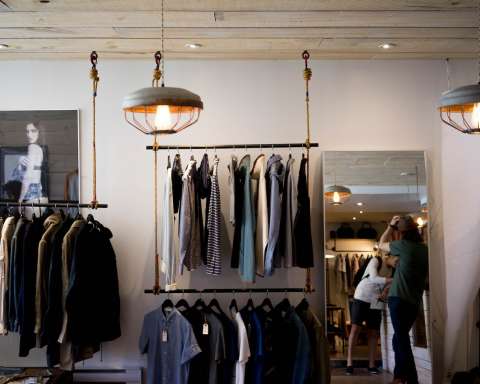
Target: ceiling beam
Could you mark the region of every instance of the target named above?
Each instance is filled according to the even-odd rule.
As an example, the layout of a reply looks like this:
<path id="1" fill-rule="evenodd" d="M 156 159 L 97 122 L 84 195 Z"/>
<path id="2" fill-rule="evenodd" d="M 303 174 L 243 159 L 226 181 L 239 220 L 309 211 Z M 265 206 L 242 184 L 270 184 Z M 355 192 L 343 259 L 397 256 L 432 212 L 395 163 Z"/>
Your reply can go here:
<path id="1" fill-rule="evenodd" d="M 477 28 L 405 28 L 401 27 L 391 28 L 354 28 L 342 27 L 340 28 L 166 28 L 165 33 L 165 39 L 194 39 L 205 38 L 212 39 L 269 38 L 273 39 L 280 38 L 361 38 L 398 39 L 420 39 L 424 38 L 439 39 L 451 38 L 462 39 L 473 39 Z M 9 38 L 18 38 L 22 39 L 33 38 L 51 39 L 58 38 L 128 38 L 161 39 L 161 28 L 125 27 L 93 27 L 89 28 L 81 27 L 22 27 L 4 28 L 0 27 L 0 39 Z"/>
<path id="2" fill-rule="evenodd" d="M 304 27 L 421 27 L 456 28 L 477 27 L 478 21 L 475 11 L 456 11 L 346 11 L 280 12 L 222 12 L 221 18 L 215 17 L 213 12 L 188 12 L 172 11 L 165 15 L 166 26 L 170 27 L 251 28 L 260 27 L 281 28 Z M 43 27 L 57 28 L 86 27 L 161 27 L 161 13 L 156 11 L 148 12 L 79 12 L 66 11 L 64 12 L 0 12 L 0 24 L 1 28 L 14 27 L 30 27 L 34 28 Z"/>
<path id="3" fill-rule="evenodd" d="M 170 11 L 213 11 L 217 10 L 230 11 L 293 11 L 370 10 L 388 10 L 392 11 L 417 10 L 451 10 L 471 8 L 476 8 L 475 0 L 389 0 L 294 0 L 207 0 L 165 0 L 165 8 Z M 35 0 L 3 0 L 13 11 L 129 11 L 157 11 L 161 9 L 161 0 L 76 0 L 52 1 L 46 4 Z"/>

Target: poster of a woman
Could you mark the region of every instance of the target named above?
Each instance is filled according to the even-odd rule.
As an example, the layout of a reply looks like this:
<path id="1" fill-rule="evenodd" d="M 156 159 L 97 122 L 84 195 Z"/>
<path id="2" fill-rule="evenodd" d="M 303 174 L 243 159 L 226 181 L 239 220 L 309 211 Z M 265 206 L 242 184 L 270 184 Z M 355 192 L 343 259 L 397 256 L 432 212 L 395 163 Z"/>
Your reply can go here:
<path id="1" fill-rule="evenodd" d="M 1 199 L 5 201 L 32 202 L 45 202 L 54 200 L 78 200 L 78 187 L 72 193 L 71 188 L 66 188 L 67 183 L 71 183 L 71 172 L 78 172 L 79 163 L 78 158 L 78 111 L 73 110 L 65 111 L 16 111 L 0 112 L 0 177 Z"/>

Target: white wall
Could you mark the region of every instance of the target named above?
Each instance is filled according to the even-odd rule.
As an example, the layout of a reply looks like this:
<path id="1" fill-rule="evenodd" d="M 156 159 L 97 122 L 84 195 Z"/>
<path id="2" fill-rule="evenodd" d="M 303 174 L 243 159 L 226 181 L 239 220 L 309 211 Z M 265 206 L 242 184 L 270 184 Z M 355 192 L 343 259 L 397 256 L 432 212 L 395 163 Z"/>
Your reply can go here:
<path id="1" fill-rule="evenodd" d="M 313 177 L 312 216 L 317 267 L 320 263 L 322 210 L 320 150 L 429 150 L 434 185 L 438 188 L 438 152 L 434 150 L 439 124 L 435 107 L 444 79 L 443 63 L 439 61 L 312 61 L 313 76 L 311 84 L 312 138 L 320 143 L 320 149 L 312 151 L 312 173 Z M 101 78 L 98 99 L 98 197 L 109 204 L 110 208 L 94 214 L 114 232 L 113 242 L 117 253 L 122 301 L 122 339 L 104 346 L 104 367 L 133 367 L 144 363 L 137 350 L 137 340 L 144 313 L 159 304 L 159 298 L 142 294 L 153 283 L 152 174 L 152 154 L 143 149 L 151 139 L 140 134 L 124 122 L 120 107 L 122 98 L 126 93 L 149 84 L 153 65 L 151 61 L 103 61 L 100 55 L 99 69 Z M 161 139 L 164 144 L 186 144 L 303 141 L 305 137 L 304 92 L 302 76 L 303 62 L 299 61 L 258 61 L 242 62 L 188 61 L 167 63 L 167 84 L 186 87 L 202 95 L 206 107 L 198 124 L 177 136 Z M 89 199 L 91 174 L 89 145 L 91 136 L 89 64 L 86 56 L 85 61 L 22 61 L 0 62 L 0 109 L 38 109 L 81 108 L 82 177 L 84 201 Z M 36 352 L 28 360 L 16 358 L 17 336 L 0 338 L 1 365 L 29 365 L 44 364 L 44 352 Z M 210 287 L 242 286 L 235 273 L 227 269 L 226 275 L 219 278 L 208 277 L 201 272 L 185 276 L 181 286 Z M 258 283 L 264 286 L 303 286 L 304 271 L 281 271 L 274 278 Z M 220 152 L 222 192 L 225 192 L 226 165 L 228 153 Z M 310 300 L 318 310 L 323 307 L 323 298 L 319 291 Z M 316 289 L 322 288 L 321 267 L 314 271 Z M 102 365 L 96 359 L 86 363 L 86 367 Z M 438 234 L 436 247 L 443 248 Z M 433 264 L 438 256 L 434 253 L 432 257 Z"/>

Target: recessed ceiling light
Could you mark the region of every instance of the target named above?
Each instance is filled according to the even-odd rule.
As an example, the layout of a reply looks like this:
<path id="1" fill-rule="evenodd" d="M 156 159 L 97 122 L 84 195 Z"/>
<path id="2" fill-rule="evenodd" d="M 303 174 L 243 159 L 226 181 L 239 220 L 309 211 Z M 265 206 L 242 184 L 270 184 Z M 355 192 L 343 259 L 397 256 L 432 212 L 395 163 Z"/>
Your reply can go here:
<path id="1" fill-rule="evenodd" d="M 362 210 L 358 213 L 363 214 L 365 212 Z"/>
<path id="2" fill-rule="evenodd" d="M 363 206 L 363 202 L 357 202 L 356 205 L 359 206 Z"/>
<path id="3" fill-rule="evenodd" d="M 355 221 L 358 219 L 355 217 L 352 218 L 354 222 Z"/>
<path id="4" fill-rule="evenodd" d="M 184 46 L 191 49 L 197 49 L 202 47 L 202 44 L 196 43 L 188 43 Z"/>
<path id="5" fill-rule="evenodd" d="M 9 45 L 8 44 L 0 43 L 0 49 L 5 49 L 9 48 Z"/>
<path id="6" fill-rule="evenodd" d="M 379 49 L 380 48 L 387 50 L 390 49 L 397 46 L 395 45 L 397 44 L 391 43 L 383 43 L 379 45 Z"/>

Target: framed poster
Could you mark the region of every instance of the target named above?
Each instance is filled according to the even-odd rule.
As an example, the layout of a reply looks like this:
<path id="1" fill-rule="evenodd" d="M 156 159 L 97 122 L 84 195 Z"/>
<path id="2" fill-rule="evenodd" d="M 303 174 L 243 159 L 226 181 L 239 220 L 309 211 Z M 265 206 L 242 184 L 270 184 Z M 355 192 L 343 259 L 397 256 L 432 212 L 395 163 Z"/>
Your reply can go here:
<path id="1" fill-rule="evenodd" d="M 0 111 L 0 195 L 2 201 L 42 202 L 60 200 L 79 200 L 79 127 L 78 110 L 53 110 L 51 111 Z"/>

